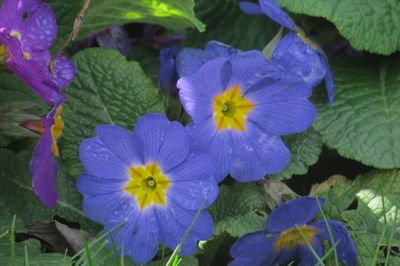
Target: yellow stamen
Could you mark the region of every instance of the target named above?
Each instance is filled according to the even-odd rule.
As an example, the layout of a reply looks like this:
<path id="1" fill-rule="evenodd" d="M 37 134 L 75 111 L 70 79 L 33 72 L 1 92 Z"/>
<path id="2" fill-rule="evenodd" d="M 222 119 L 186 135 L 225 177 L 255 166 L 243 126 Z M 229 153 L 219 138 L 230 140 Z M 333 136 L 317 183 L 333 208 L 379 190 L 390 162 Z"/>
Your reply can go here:
<path id="1" fill-rule="evenodd" d="M 281 233 L 280 234 L 274 246 L 275 250 L 280 250 L 284 248 L 287 249 L 291 249 L 295 247 L 296 245 L 301 244 L 305 245 L 307 244 L 305 240 L 299 231 L 300 230 L 304 235 L 308 242 L 311 244 L 314 236 L 317 232 L 319 230 L 306 226 L 300 226 L 298 230 L 298 228 L 293 228 L 285 231 Z"/>
<path id="2" fill-rule="evenodd" d="M 218 130 L 233 129 L 241 131 L 245 130 L 246 117 L 253 108 L 254 104 L 242 96 L 242 94 L 239 86 L 237 85 L 232 88 L 227 90 L 223 93 L 219 95 L 214 98 L 214 103 L 213 108 L 214 112 L 213 114 Z"/>
<path id="3" fill-rule="evenodd" d="M 302 40 L 308 44 L 314 49 L 318 48 L 317 47 L 317 46 L 314 42 L 307 38 L 304 32 L 301 28 L 297 27 L 296 26 L 297 34 Z"/>
<path id="4" fill-rule="evenodd" d="M 63 130 L 64 124 L 62 119 L 61 117 L 62 107 L 61 105 L 57 108 L 56 113 L 54 119 L 55 123 L 52 125 L 51 130 L 51 134 L 53 139 L 52 148 L 53 155 L 58 157 L 59 155 L 59 151 L 57 143 L 57 139 L 61 136 Z"/>
<path id="5" fill-rule="evenodd" d="M 14 36 L 15 37 L 19 40 L 21 40 L 21 35 L 18 31 L 14 31 L 14 30 L 10 32 L 10 36 Z"/>
<path id="6" fill-rule="evenodd" d="M 29 53 L 25 52 L 23 52 L 23 55 L 24 59 L 30 59 L 30 57 Z"/>
<path id="7" fill-rule="evenodd" d="M 142 210 L 146 207 L 154 203 L 160 205 L 165 206 L 166 202 L 166 192 L 171 182 L 162 172 L 156 163 L 152 163 L 142 167 L 130 167 L 129 172 L 130 176 L 130 180 L 123 189 L 125 191 L 135 196 L 140 209 Z"/>

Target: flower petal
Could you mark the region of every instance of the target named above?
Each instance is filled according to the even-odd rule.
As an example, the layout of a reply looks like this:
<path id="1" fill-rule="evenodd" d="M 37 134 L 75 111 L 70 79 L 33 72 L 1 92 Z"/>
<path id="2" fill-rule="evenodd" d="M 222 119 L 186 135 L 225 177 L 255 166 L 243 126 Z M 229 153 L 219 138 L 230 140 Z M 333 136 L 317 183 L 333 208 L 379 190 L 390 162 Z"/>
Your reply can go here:
<path id="1" fill-rule="evenodd" d="M 182 77 L 178 81 L 177 86 L 180 90 L 180 99 L 186 111 L 192 118 L 194 122 L 199 122 L 211 116 L 213 112 L 213 98 L 223 92 L 226 87 L 227 78 L 228 78 L 230 74 L 226 64 L 226 58 L 217 58 L 203 65 L 194 75 Z"/>
<path id="2" fill-rule="evenodd" d="M 317 201 L 318 200 L 321 206 L 324 205 L 325 200 L 322 198 L 318 198 L 311 196 L 307 196 L 288 201 L 279 206 L 271 212 L 268 218 L 266 230 L 272 233 L 278 233 L 294 227 L 297 225 L 300 226 L 304 225 L 314 218 L 318 214 L 320 210 Z"/>
<path id="3" fill-rule="evenodd" d="M 52 126 L 56 123 L 54 119 L 59 106 L 55 106 L 43 120 L 44 132 L 36 146 L 33 152 L 30 167 L 30 172 L 32 176 L 32 185 L 35 193 L 43 204 L 48 208 L 52 208 L 55 206 L 58 196 L 56 189 L 57 169 L 57 164 L 53 156 L 52 148 L 53 144 L 53 137 L 51 131 Z"/>
<path id="4" fill-rule="evenodd" d="M 338 258 L 340 262 L 345 262 L 349 266 L 353 266 L 357 265 L 357 251 L 354 243 L 348 231 L 345 226 L 341 223 L 333 220 L 327 220 L 329 227 L 332 234 L 333 240 L 336 244 L 339 240 L 339 242 L 336 247 Z M 324 221 L 318 221 L 311 224 L 311 226 L 321 230 L 318 233 L 319 236 L 327 240 L 331 247 L 331 239 L 327 228 Z"/>
<path id="5" fill-rule="evenodd" d="M 111 179 L 128 180 L 129 176 L 129 166 L 125 163 L 113 152 L 103 143 L 99 137 L 92 138 L 86 139 L 81 143 L 79 153 L 81 161 L 85 168 L 92 174 L 100 178 Z"/>
<path id="6" fill-rule="evenodd" d="M 207 61 L 207 57 L 205 53 L 200 49 L 188 48 L 184 48 L 177 54 L 176 59 L 176 67 L 179 77 L 182 77 L 192 75 L 198 71 L 203 64 Z"/>
<path id="7" fill-rule="evenodd" d="M 158 247 L 159 225 L 155 212 L 153 208 L 147 208 L 146 210 L 142 211 L 138 219 L 136 227 L 130 241 L 126 246 L 126 254 L 130 256 L 135 263 L 142 264 L 146 263 L 152 259 L 157 253 Z"/>
<path id="8" fill-rule="evenodd" d="M 309 86 L 313 87 L 319 84 L 326 74 L 327 66 L 321 58 L 317 50 L 313 48 L 295 33 L 291 33 L 282 38 L 277 45 L 273 53 L 271 60 L 285 69 L 289 73 L 303 79 Z"/>
<path id="9" fill-rule="evenodd" d="M 206 55 L 207 61 L 208 61 L 221 57 L 227 57 L 233 54 L 236 54 L 240 52 L 240 50 L 232 47 L 223 43 L 216 41 L 209 41 L 206 45 L 204 49 L 204 51 Z"/>
<path id="10" fill-rule="evenodd" d="M 301 244 L 300 244 L 298 248 L 299 248 L 299 252 L 300 261 L 299 266 L 302 266 L 315 265 L 319 262 L 315 256 L 307 245 Z M 315 252 L 317 253 L 319 258 L 322 258 L 324 254 L 324 250 L 322 241 L 314 236 L 312 246 Z M 322 265 L 320 264 L 319 264 L 317 265 Z"/>
<path id="11" fill-rule="evenodd" d="M 47 50 L 55 40 L 57 32 L 57 26 L 54 13 L 53 12 L 49 5 L 44 2 L 37 0 L 4 0 L 2 4 L 2 9 L 1 14 L 2 16 L 6 15 L 7 19 L 3 19 L 5 23 L 1 26 L 10 29 L 8 30 L 18 32 L 21 36 L 21 40 L 24 51 L 39 50 Z"/>
<path id="12" fill-rule="evenodd" d="M 122 193 L 108 193 L 106 194 L 102 194 L 95 196 L 85 195 L 84 200 L 83 198 L 82 208 L 86 216 L 95 221 L 101 223 L 106 224 L 107 218 L 113 211 L 116 207 L 122 203 L 129 204 L 127 203 L 132 202 L 132 198 L 127 197 Z"/>
<path id="13" fill-rule="evenodd" d="M 192 143 L 192 150 L 197 151 L 203 152 L 215 159 L 217 164 L 217 172 L 215 178 L 216 182 L 221 182 L 228 174 L 230 170 L 232 165 L 233 155 L 233 151 L 232 140 L 230 131 L 226 130 L 222 131 L 216 131 L 216 127 L 214 122 L 211 118 L 204 121 L 198 125 L 194 123 L 192 123 L 186 127 L 190 135 Z"/>
<path id="14" fill-rule="evenodd" d="M 250 15 L 264 15 L 264 13 L 261 8 L 260 5 L 254 3 L 248 2 L 239 2 L 239 6 L 241 10 Z"/>
<path id="15" fill-rule="evenodd" d="M 185 233 L 192 223 L 197 213 L 197 210 L 195 211 L 188 210 L 180 206 L 172 200 L 168 200 L 168 214 L 164 214 L 159 221 L 162 229 L 160 230 L 164 230 L 162 238 L 159 240 L 163 243 L 168 243 L 167 247 L 168 246 L 174 249 L 181 239 L 182 237 L 174 240 L 174 242 L 171 242 L 171 239 L 167 239 L 169 234 L 174 234 L 171 229 L 168 225 L 171 223 L 177 224 L 175 225 L 170 225 L 176 228 L 180 226 L 182 230 L 179 234 Z M 212 235 L 213 231 L 213 222 L 212 218 L 208 212 L 202 211 L 197 218 L 191 230 L 187 236 L 187 240 L 182 247 L 182 255 L 188 255 L 194 252 L 197 246 L 196 243 L 199 240 L 205 240 L 209 239 Z M 167 218 L 169 220 L 163 220 Z"/>
<path id="16" fill-rule="evenodd" d="M 135 126 L 134 131 L 134 135 L 137 140 L 141 144 L 142 148 L 143 163 L 146 164 L 155 162 L 157 160 L 165 135 L 170 124 L 170 121 L 162 114 L 153 113 L 142 116 L 138 121 Z"/>
<path id="17" fill-rule="evenodd" d="M 121 127 L 113 125 L 101 125 L 94 128 L 97 135 L 108 149 L 118 157 L 122 161 L 128 166 L 144 164 L 140 155 L 141 147 L 139 141 L 135 140 L 133 134 L 129 131 Z"/>
<path id="18" fill-rule="evenodd" d="M 161 166 L 163 172 L 166 172 L 170 169 L 182 163 L 189 155 L 190 146 L 190 142 L 188 133 L 184 127 L 179 123 L 174 121 L 169 124 L 164 136 L 157 159 L 157 163 Z"/>
<path id="19" fill-rule="evenodd" d="M 126 181 L 112 180 L 107 180 L 94 176 L 87 172 L 83 172 L 78 178 L 76 185 L 77 190 L 83 195 L 92 196 L 117 192 L 121 192 L 123 187 L 125 186 Z"/>
<path id="20" fill-rule="evenodd" d="M 300 80 L 294 81 L 286 81 L 278 82 L 268 88 L 256 90 L 255 92 L 249 92 L 246 97 L 255 104 L 254 110 L 249 115 L 248 119 L 272 134 L 279 135 L 285 135 L 304 131 L 312 125 L 316 115 L 316 107 L 305 98 L 311 95 L 311 89 L 307 84 Z"/>
<path id="21" fill-rule="evenodd" d="M 246 234 L 237 240 L 232 246 L 230 250 L 230 254 L 234 259 L 246 258 L 257 257 L 259 262 L 261 262 L 269 258 L 272 263 L 274 255 L 274 246 L 278 236 L 276 235 L 272 235 L 265 231 L 258 231 L 256 232 Z M 253 265 L 258 265 L 257 263 Z"/>
<path id="22" fill-rule="evenodd" d="M 262 10 L 270 19 L 287 28 L 293 31 L 297 31 L 294 23 L 291 19 L 286 12 L 284 12 L 278 4 L 273 0 L 259 0 L 260 5 Z"/>
<path id="23" fill-rule="evenodd" d="M 264 57 L 264 55 L 259 51 L 254 50 L 245 52 L 235 54 L 229 57 L 229 61 L 232 69 L 231 78 L 227 86 L 227 89 L 232 88 L 238 84 L 241 89 L 242 94 L 246 94 L 249 89 L 260 81 L 267 77 L 271 79 L 276 78 L 276 79 L 280 78 L 283 74 L 282 70 L 278 68 Z"/>
<path id="24" fill-rule="evenodd" d="M 206 201 L 204 208 L 208 207 L 214 202 L 218 195 L 218 187 L 214 179 L 204 179 L 206 180 L 186 181 L 180 182 L 176 182 L 169 188 L 168 192 L 168 196 L 172 198 L 176 201 L 182 206 L 188 209 L 195 210 L 200 208 L 204 201 Z"/>

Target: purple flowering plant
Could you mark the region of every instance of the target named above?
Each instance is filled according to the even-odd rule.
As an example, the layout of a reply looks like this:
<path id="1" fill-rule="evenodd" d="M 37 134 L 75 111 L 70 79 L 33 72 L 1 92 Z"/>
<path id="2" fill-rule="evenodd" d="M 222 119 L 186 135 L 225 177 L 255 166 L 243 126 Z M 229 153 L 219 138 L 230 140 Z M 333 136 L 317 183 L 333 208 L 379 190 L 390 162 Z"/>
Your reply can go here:
<path id="1" fill-rule="evenodd" d="M 396 29 L 400 8 L 396 4 L 350 1 L 275 0 L 157 1 L 102 1 L 2 0 L 0 12 L 0 115 L 0 246 L 0 265 L 21 265 L 53 264 L 60 265 L 277 265 L 397 265 L 400 257 L 397 246 L 400 236 L 398 229 L 399 173 L 400 91 L 400 67 L 397 53 L 399 35 Z M 347 49 L 338 49 L 345 42 Z"/>

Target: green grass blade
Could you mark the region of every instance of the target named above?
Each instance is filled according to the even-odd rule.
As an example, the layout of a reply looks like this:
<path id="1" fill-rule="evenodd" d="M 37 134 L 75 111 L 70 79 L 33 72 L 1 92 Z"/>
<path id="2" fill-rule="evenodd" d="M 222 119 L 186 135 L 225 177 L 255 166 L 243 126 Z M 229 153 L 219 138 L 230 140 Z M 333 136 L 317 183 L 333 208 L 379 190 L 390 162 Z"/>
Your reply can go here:
<path id="1" fill-rule="evenodd" d="M 319 264 L 324 265 L 325 265 L 324 263 L 316 252 L 315 250 L 304 234 L 301 229 L 297 224 L 296 227 L 298 231 L 303 238 L 304 241 L 306 242 L 307 246 L 310 250 L 314 256 L 317 260 Z"/>
<path id="2" fill-rule="evenodd" d="M 29 260 L 29 258 L 28 249 L 26 245 L 24 247 L 24 264 L 25 266 L 29 266 L 30 265 Z"/>
<path id="3" fill-rule="evenodd" d="M 334 241 L 333 235 L 331 230 L 326 216 L 322 208 L 322 207 L 319 202 L 318 197 L 317 198 L 317 203 L 324 221 L 326 227 L 328 231 L 329 236 L 330 238 L 331 246 L 334 246 L 335 242 Z M 335 265 L 338 266 L 340 266 L 339 262 L 336 248 L 335 247 L 333 251 L 334 253 L 335 261 Z"/>
<path id="4" fill-rule="evenodd" d="M 11 261 L 11 265 L 16 266 L 16 262 L 15 245 L 15 229 L 16 215 L 14 215 L 12 221 L 11 230 L 10 239 L 10 243 Z"/>
<path id="5" fill-rule="evenodd" d="M 199 216 L 205 205 L 207 201 L 207 199 L 205 199 L 200 207 L 193 220 L 191 224 L 187 230 L 186 231 L 184 235 L 173 252 L 166 264 L 166 266 L 171 266 L 175 258 L 178 254 L 180 250 L 180 248 L 182 244 L 185 240 L 187 236 L 192 229 Z"/>

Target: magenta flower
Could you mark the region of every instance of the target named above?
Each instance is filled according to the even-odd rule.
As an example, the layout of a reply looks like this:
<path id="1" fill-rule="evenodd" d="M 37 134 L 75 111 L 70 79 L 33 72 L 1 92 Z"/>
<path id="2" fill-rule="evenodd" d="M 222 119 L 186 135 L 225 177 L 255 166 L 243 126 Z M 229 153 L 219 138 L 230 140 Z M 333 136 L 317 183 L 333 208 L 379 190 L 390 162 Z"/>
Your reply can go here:
<path id="1" fill-rule="evenodd" d="M 38 96 L 48 103 L 56 105 L 66 100 L 65 96 L 60 90 L 67 86 L 73 80 L 75 73 L 75 68 L 73 64 L 63 56 L 58 57 L 55 63 L 55 74 L 49 73 L 48 66 L 52 55 L 47 51 L 56 38 L 57 28 L 55 17 L 50 7 L 45 3 L 39 0 L 3 0 L 0 12 L 0 58 L 4 60 L 5 65 L 13 71 L 17 76 L 31 87 Z"/>
<path id="2" fill-rule="evenodd" d="M 55 186 L 57 175 L 57 164 L 54 156 L 59 156 L 59 153 L 57 143 L 57 138 L 60 137 L 63 127 L 63 122 L 60 115 L 62 110 L 62 105 L 56 105 L 43 120 L 44 132 L 36 146 L 33 153 L 30 167 L 30 171 L 33 178 L 32 185 L 35 193 L 38 197 L 42 204 L 49 208 L 53 208 L 56 203 L 58 195 Z"/>

